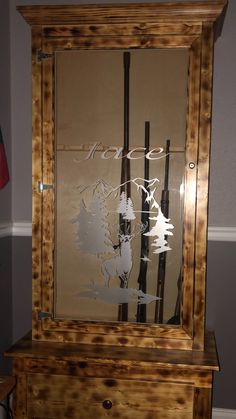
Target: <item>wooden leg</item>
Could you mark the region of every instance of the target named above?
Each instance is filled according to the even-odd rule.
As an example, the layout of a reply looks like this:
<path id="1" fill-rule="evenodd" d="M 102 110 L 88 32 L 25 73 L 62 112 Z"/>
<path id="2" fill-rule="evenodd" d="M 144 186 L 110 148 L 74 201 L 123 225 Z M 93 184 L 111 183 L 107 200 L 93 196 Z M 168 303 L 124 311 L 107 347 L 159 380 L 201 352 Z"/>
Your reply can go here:
<path id="1" fill-rule="evenodd" d="M 211 419 L 212 417 L 212 389 L 210 388 L 196 388 L 195 390 L 194 405 L 194 414 L 193 418 L 196 419 Z"/>
<path id="2" fill-rule="evenodd" d="M 26 380 L 26 375 L 24 374 L 19 374 L 17 377 L 17 384 L 14 392 L 13 393 L 13 418 L 15 419 L 19 419 L 23 418 L 26 419 L 26 401 L 27 397 Z"/>

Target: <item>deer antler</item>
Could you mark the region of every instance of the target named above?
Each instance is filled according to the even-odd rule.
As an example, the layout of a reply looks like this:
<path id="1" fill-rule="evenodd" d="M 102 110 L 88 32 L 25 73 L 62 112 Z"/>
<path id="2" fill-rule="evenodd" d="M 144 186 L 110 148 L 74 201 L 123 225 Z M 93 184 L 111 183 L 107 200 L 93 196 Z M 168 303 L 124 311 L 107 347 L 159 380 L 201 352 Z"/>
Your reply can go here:
<path id="1" fill-rule="evenodd" d="M 139 222 L 141 223 L 136 223 L 134 227 L 132 232 L 131 233 L 132 237 L 135 237 L 142 234 L 144 232 L 145 232 L 148 226 L 148 221 L 144 222 L 146 223 Z M 137 229 L 137 231 L 135 234 L 135 230 Z"/>

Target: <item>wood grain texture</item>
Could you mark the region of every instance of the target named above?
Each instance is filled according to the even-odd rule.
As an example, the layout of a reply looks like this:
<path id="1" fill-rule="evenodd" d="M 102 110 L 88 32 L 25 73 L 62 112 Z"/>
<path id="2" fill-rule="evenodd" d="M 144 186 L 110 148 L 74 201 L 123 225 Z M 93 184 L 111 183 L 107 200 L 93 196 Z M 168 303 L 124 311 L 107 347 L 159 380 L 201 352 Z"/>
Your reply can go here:
<path id="1" fill-rule="evenodd" d="M 197 35 L 175 35 L 157 36 L 145 34 L 141 34 L 136 36 L 127 36 L 124 34 L 121 36 L 97 36 L 58 38 L 51 38 L 50 42 L 54 47 L 55 50 L 59 50 L 64 49 L 68 50 L 73 49 L 82 49 L 87 50 L 102 49 L 106 50 L 115 49 L 125 49 L 129 48 L 132 49 L 137 48 L 141 49 L 154 48 L 188 48 L 194 41 L 197 37 Z"/>
<path id="2" fill-rule="evenodd" d="M 38 339 L 46 341 L 73 342 L 77 342 L 94 345 L 101 344 L 114 346 L 115 345 L 120 346 L 147 347 L 151 348 L 160 347 L 171 349 L 192 349 L 192 341 L 190 336 L 179 326 L 148 324 L 109 322 L 86 322 L 59 320 L 49 318 L 41 319 L 42 329 Z"/>
<path id="3" fill-rule="evenodd" d="M 130 418 L 137 417 L 141 419 L 147 418 L 190 419 L 210 418 L 210 405 L 212 385 L 212 371 L 217 368 L 217 358 L 213 333 L 208 333 L 206 341 L 206 351 L 187 351 L 175 350 L 167 351 L 163 349 L 152 350 L 137 348 L 135 351 L 129 348 L 107 347 L 95 347 L 84 345 L 64 344 L 32 341 L 30 335 L 24 338 L 14 345 L 8 353 L 14 360 L 14 374 L 17 379 L 17 387 L 15 391 L 14 404 L 15 418 L 61 418 L 68 417 L 76 419 L 96 417 L 101 418 L 109 416 L 113 417 Z M 104 400 L 110 400 L 113 407 L 109 410 L 104 409 L 103 404 Z"/>
<path id="4" fill-rule="evenodd" d="M 45 312 L 53 313 L 54 283 L 53 271 L 54 267 L 54 187 L 55 183 L 54 176 L 54 167 L 55 163 L 54 156 L 54 87 L 54 60 L 49 59 L 42 62 L 42 83 L 43 117 L 43 153 L 42 157 L 43 183 L 46 184 L 53 185 L 52 189 L 45 190 L 43 193 L 42 235 L 42 311 Z M 52 47 L 47 45 L 47 47 L 43 41 L 43 51 L 49 54 L 53 52 Z"/>
<path id="5" fill-rule="evenodd" d="M 200 77 L 201 55 L 201 38 L 199 37 L 193 44 L 190 49 L 189 68 L 188 95 L 188 108 L 186 122 L 186 163 L 185 172 L 184 223 L 183 246 L 183 276 L 182 299 L 182 323 L 184 330 L 188 331 L 189 335 L 193 337 L 193 307 L 195 264 L 194 265 L 195 255 L 195 211 L 197 187 L 197 172 L 198 150 L 198 139 L 199 103 Z M 191 163 L 194 167 L 190 166 Z"/>
<path id="6" fill-rule="evenodd" d="M 7 352 L 7 356 L 13 359 L 13 373 L 17 381 L 13 405 L 15 419 L 92 418 L 112 417 L 150 419 L 211 419 L 212 374 L 219 369 L 213 333 L 205 333 L 205 291 L 206 257 L 207 207 L 210 137 L 212 60 L 214 28 L 227 4 L 226 0 L 208 1 L 130 4 L 113 4 L 58 6 L 19 6 L 18 10 L 32 27 L 33 115 L 33 327 L 32 334 L 20 340 Z M 189 52 L 188 109 L 186 120 L 186 148 L 182 301 L 180 326 L 166 325 L 70 321 L 54 319 L 54 224 L 55 198 L 53 189 L 38 192 L 38 182 L 55 185 L 54 163 L 54 60 L 56 51 L 68 49 L 127 49 L 131 48 L 187 48 Z M 52 55 L 49 59 L 39 62 L 36 55 L 39 49 Z M 104 400 L 111 400 L 111 409 L 104 409 Z M 39 312 L 49 312 L 48 318 L 39 319 Z"/>
<path id="7" fill-rule="evenodd" d="M 14 414 L 17 416 L 21 417 L 25 417 L 27 408 L 27 389 L 26 385 L 27 381 L 26 376 L 24 372 L 24 361 L 21 359 L 14 359 L 13 366 L 13 374 L 16 378 L 17 383 L 16 387 L 14 391 L 13 404 Z"/>
<path id="8" fill-rule="evenodd" d="M 203 28 L 201 58 L 201 75 L 200 98 L 200 115 L 199 138 L 198 177 L 198 185 L 196 207 L 196 235 L 195 239 L 196 255 L 195 291 L 194 312 L 194 322 L 195 326 L 194 335 L 194 347 L 202 350 L 204 343 L 205 311 L 206 289 L 206 267 L 207 227 L 208 219 L 207 215 L 208 203 L 208 188 L 209 168 L 211 129 L 211 118 L 212 86 L 213 36 L 212 24 L 204 24 Z"/>
<path id="9" fill-rule="evenodd" d="M 36 415 L 43 418 L 50 417 L 60 418 L 69 417 L 87 418 L 104 417 L 106 411 L 103 406 L 104 400 L 110 400 L 112 404 L 111 410 L 107 411 L 106 416 L 125 418 L 131 418 L 135 417 L 142 418 L 161 415 L 167 418 L 191 418 L 193 409 L 193 399 L 194 391 L 192 385 L 157 382 L 151 382 L 144 380 L 129 380 L 109 378 L 80 378 L 68 376 L 56 375 L 28 374 L 28 401 L 27 412 L 31 417 Z"/>
<path id="10" fill-rule="evenodd" d="M 198 35 L 201 33 L 202 23 L 175 23 L 174 25 L 169 23 L 155 23 L 157 22 L 148 23 L 138 22 L 134 24 L 132 23 L 126 24 L 122 23 L 112 24 L 95 24 L 91 25 L 87 24 L 79 24 L 75 26 L 71 25 L 63 26 L 43 26 L 43 36 L 47 38 L 56 37 L 61 39 L 69 37 L 69 38 L 101 36 L 125 36 L 123 35 L 130 36 L 146 35 L 151 36 L 178 35 L 185 36 Z"/>
<path id="11" fill-rule="evenodd" d="M 205 388 L 196 388 L 195 390 L 194 405 L 194 419 L 203 419 L 201 418 L 207 419 L 211 419 L 212 417 L 212 394 L 210 390 Z"/>
<path id="12" fill-rule="evenodd" d="M 135 380 L 142 380 L 144 376 L 145 379 L 151 382 L 158 380 L 162 382 L 176 381 L 179 383 L 185 383 L 189 381 L 198 387 L 207 388 L 211 388 L 212 378 L 211 370 L 203 369 L 196 371 L 192 368 L 176 366 L 156 363 L 149 363 L 142 361 L 138 363 L 124 360 L 121 363 L 116 360 L 107 359 L 105 362 L 100 359 L 90 359 L 77 361 L 71 360 L 68 361 L 56 359 L 54 361 L 47 359 L 41 360 L 28 358 L 30 359 L 25 360 L 25 369 L 34 373 L 66 375 L 80 377 L 95 377 L 99 378 L 108 377 L 119 378 L 128 376 Z"/>
<path id="13" fill-rule="evenodd" d="M 145 328 L 141 325 L 136 326 L 127 324 L 106 324 L 63 321 L 59 321 L 51 318 L 40 321 L 42 326 L 41 331 L 33 334 L 33 339 L 46 340 L 55 340 L 63 342 L 79 342 L 95 344 L 120 345 L 134 346 L 153 347 L 161 346 L 167 348 L 172 348 L 191 349 L 192 343 L 186 332 L 179 327 L 155 327 L 146 325 Z M 54 220 L 54 195 L 53 190 L 43 192 L 43 231 L 42 244 L 43 248 L 42 253 L 43 274 L 42 285 L 42 306 L 41 310 L 44 312 L 53 313 L 53 300 L 54 286 L 53 282 Z M 54 180 L 53 167 L 54 153 L 53 146 L 53 82 L 52 76 L 53 72 L 53 59 L 43 61 L 43 95 L 44 109 L 43 120 L 44 146 L 43 163 L 44 183 L 53 184 Z M 43 45 L 44 52 L 51 54 L 55 50 L 61 48 L 77 48 L 76 39 L 67 40 L 63 43 L 61 39 L 44 40 Z M 173 45 L 186 46 L 192 42 L 196 38 L 169 36 L 164 39 L 168 40 L 160 45 Z M 86 37 L 80 38 L 80 45 L 87 49 L 88 45 Z M 120 48 L 119 38 L 112 37 L 113 47 Z M 101 47 L 101 40 L 96 37 L 94 43 L 91 47 Z M 124 42 L 126 47 L 130 45 L 130 38 L 122 37 L 122 42 Z M 146 44 L 142 44 L 143 36 L 137 39 L 137 44 L 146 48 Z M 161 37 L 155 37 L 156 41 L 159 46 Z M 104 43 L 108 42 L 110 38 L 104 38 Z"/>
<path id="14" fill-rule="evenodd" d="M 212 57 L 214 25 L 228 2 L 224 0 L 210 1 L 186 2 L 123 4 L 56 6 L 21 6 L 17 8 L 32 27 L 33 111 L 33 331 L 32 335 L 34 340 L 66 342 L 77 342 L 85 344 L 119 346 L 176 349 L 190 350 L 193 346 L 200 351 L 204 346 L 206 246 L 208 177 L 209 165 Z M 189 98 L 187 119 L 185 187 L 183 264 L 183 279 L 181 321 L 180 326 L 130 324 L 126 323 L 83 322 L 77 321 L 58 320 L 54 318 L 54 219 L 55 201 L 53 188 L 42 193 L 38 192 L 38 180 L 54 185 L 54 60 L 56 51 L 67 49 L 128 49 L 130 48 L 188 48 L 190 57 L 188 90 Z M 38 63 L 37 54 L 39 48 L 53 56 L 49 59 Z M 49 313 L 49 318 L 38 319 L 40 311 Z M 194 168 L 190 168 L 189 163 L 194 163 Z"/>
<path id="15" fill-rule="evenodd" d="M 220 0 L 210 1 L 186 2 L 150 3 L 118 4 L 81 5 L 47 6 L 18 6 L 17 8 L 24 17 L 27 22 L 31 25 L 46 25 L 77 24 L 82 22 L 87 23 L 119 23 L 140 21 L 146 23 L 146 22 L 181 21 L 191 21 L 195 22 L 202 21 L 215 21 L 227 3 L 227 0 Z"/>
<path id="16" fill-rule="evenodd" d="M 6 354 L 8 357 L 15 358 L 19 360 L 34 358 L 39 362 L 40 358 L 44 364 L 46 358 L 51 361 L 59 360 L 74 361 L 78 362 L 92 360 L 102 363 L 106 363 L 110 360 L 114 360 L 114 369 L 118 359 L 121 364 L 126 365 L 129 363 L 139 364 L 143 362 L 147 365 L 166 366 L 174 366 L 186 370 L 193 369 L 210 371 L 214 370 L 218 371 L 218 361 L 214 336 L 213 332 L 207 332 L 205 342 L 205 351 L 196 350 L 184 351 L 177 349 L 173 350 L 137 348 L 134 350 L 128 347 L 108 346 L 102 346 L 100 351 L 100 345 L 76 345 L 69 343 L 48 342 L 32 341 L 31 335 L 27 335 L 14 345 L 11 348 Z M 24 367 L 22 365 L 18 365 L 19 369 Z"/>
<path id="17" fill-rule="evenodd" d="M 38 62 L 37 57 L 37 51 L 42 48 L 41 27 L 34 27 L 32 30 L 32 321 L 34 333 L 36 336 L 41 328 L 41 324 L 37 320 L 37 313 L 42 308 L 41 291 L 42 288 L 41 265 L 42 256 L 41 251 L 41 247 L 42 211 L 42 195 L 38 189 L 38 184 L 42 179 L 42 132 L 41 128 L 42 124 L 42 108 L 41 85 L 41 63 Z"/>

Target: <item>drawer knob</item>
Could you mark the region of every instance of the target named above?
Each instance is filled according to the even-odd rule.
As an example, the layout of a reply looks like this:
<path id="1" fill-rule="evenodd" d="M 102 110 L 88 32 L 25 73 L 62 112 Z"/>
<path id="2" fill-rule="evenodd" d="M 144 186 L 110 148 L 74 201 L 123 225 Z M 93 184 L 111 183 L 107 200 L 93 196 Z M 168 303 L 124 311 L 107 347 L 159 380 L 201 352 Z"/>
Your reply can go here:
<path id="1" fill-rule="evenodd" d="M 103 404 L 104 409 L 108 409 L 107 410 L 112 408 L 112 404 L 111 400 L 105 400 L 104 399 Z"/>

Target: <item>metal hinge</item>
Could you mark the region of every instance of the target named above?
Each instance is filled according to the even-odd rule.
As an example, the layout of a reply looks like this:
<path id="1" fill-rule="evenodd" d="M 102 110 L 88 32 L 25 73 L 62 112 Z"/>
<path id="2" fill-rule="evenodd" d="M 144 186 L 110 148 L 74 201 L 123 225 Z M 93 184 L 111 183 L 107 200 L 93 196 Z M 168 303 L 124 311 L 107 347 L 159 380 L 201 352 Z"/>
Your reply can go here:
<path id="1" fill-rule="evenodd" d="M 37 51 L 37 60 L 38 62 L 42 62 L 43 60 L 52 58 L 53 56 L 54 55 L 50 53 L 46 53 L 44 52 L 40 49 L 38 50 Z"/>
<path id="2" fill-rule="evenodd" d="M 53 189 L 53 185 L 51 184 L 45 184 L 41 181 L 39 181 L 38 184 L 38 190 L 39 192 L 43 192 L 45 190 Z"/>
<path id="3" fill-rule="evenodd" d="M 48 312 L 38 311 L 38 320 L 42 320 L 44 318 L 52 318 L 52 314 Z"/>

